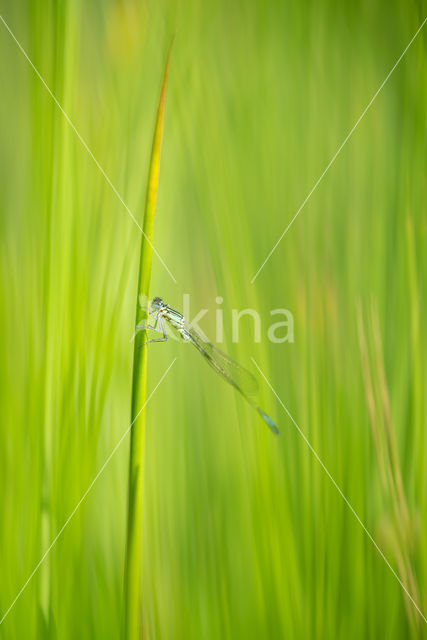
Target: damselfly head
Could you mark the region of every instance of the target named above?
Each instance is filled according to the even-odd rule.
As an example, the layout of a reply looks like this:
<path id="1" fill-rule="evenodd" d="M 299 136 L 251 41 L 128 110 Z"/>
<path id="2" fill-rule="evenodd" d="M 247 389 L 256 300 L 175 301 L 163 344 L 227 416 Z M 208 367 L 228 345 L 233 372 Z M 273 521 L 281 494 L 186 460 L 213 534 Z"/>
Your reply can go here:
<path id="1" fill-rule="evenodd" d="M 152 299 L 151 306 L 151 310 L 155 312 L 159 310 L 166 305 L 164 303 L 163 301 L 160 297 L 156 297 Z"/>

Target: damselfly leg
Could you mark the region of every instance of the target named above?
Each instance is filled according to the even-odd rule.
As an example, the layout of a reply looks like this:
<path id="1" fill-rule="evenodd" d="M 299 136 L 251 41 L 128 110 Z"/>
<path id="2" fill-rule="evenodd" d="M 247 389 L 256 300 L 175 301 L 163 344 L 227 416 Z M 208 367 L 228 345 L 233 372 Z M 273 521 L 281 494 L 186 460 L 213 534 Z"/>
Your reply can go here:
<path id="1" fill-rule="evenodd" d="M 151 330 L 160 333 L 162 333 L 162 337 L 157 339 L 150 339 L 140 345 L 140 348 L 146 344 L 154 342 L 166 342 L 168 339 L 167 333 L 165 328 L 164 321 L 159 312 L 155 314 L 149 309 L 149 313 L 152 318 L 154 318 L 154 322 L 153 326 L 148 323 L 140 323 L 136 325 L 136 330 L 132 339 L 133 340 L 140 331 L 147 330 Z"/>

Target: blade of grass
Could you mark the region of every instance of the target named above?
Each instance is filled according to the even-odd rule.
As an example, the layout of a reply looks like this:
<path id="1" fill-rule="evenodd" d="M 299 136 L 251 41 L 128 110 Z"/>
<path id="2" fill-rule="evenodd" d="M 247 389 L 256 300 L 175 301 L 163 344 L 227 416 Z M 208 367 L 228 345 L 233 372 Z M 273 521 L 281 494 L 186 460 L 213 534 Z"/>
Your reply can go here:
<path id="1" fill-rule="evenodd" d="M 135 420 L 131 432 L 129 471 L 127 540 L 125 567 L 125 639 L 134 640 L 141 638 L 140 592 L 141 588 L 141 551 L 144 460 L 146 413 L 144 409 Z M 136 324 L 146 320 L 147 313 L 140 303 L 140 299 L 149 300 L 150 284 L 153 248 L 154 223 L 159 175 L 161 145 L 163 129 L 165 98 L 167 86 L 171 48 L 170 47 L 165 67 L 153 139 L 147 187 L 143 231 L 141 242 L 140 260 L 136 312 Z M 146 396 L 147 364 L 146 331 L 140 331 L 134 341 L 131 418 L 135 419 L 141 406 L 144 406 Z"/>
<path id="2" fill-rule="evenodd" d="M 411 553 L 408 543 L 413 525 L 405 495 L 401 470 L 392 423 L 391 405 L 385 369 L 382 340 L 377 305 L 372 302 L 368 322 L 370 341 L 366 336 L 362 308 L 360 302 L 357 309 L 359 338 L 362 362 L 362 369 L 373 440 L 375 445 L 383 489 L 383 495 L 387 508 L 391 507 L 393 516 L 383 519 L 383 527 L 395 558 L 399 573 L 406 588 L 404 604 L 413 637 L 419 637 L 420 621 L 412 605 L 413 601 L 419 602 L 419 591 L 412 562 Z"/>

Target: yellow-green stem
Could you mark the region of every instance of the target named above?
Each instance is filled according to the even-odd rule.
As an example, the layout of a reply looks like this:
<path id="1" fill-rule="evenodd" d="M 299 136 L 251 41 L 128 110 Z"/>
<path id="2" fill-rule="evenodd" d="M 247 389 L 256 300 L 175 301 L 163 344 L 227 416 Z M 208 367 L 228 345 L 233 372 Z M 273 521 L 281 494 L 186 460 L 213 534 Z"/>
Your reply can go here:
<path id="1" fill-rule="evenodd" d="M 131 417 L 133 424 L 131 432 L 129 471 L 127 541 L 125 565 L 125 640 L 141 639 L 141 575 L 143 486 L 146 412 L 145 408 L 146 396 L 147 364 L 146 331 L 142 331 L 135 338 L 134 347 Z M 165 68 L 154 133 L 148 179 L 140 257 L 140 261 L 136 310 L 136 324 L 145 321 L 147 315 L 140 303 L 141 298 L 148 301 L 150 293 L 150 283 L 153 248 L 154 224 L 160 161 L 160 156 L 163 126 L 165 97 L 168 77 L 170 54 L 170 50 Z"/>

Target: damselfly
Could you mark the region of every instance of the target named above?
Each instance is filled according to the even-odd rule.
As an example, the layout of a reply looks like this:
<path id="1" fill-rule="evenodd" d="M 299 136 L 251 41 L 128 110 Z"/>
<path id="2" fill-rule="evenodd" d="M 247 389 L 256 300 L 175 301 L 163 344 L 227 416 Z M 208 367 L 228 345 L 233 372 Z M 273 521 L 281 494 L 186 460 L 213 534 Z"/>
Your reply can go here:
<path id="1" fill-rule="evenodd" d="M 253 375 L 212 344 L 194 327 L 185 320 L 182 314 L 168 306 L 160 297 L 154 297 L 149 308 L 149 314 L 154 321 L 153 325 L 141 323 L 136 326 L 136 332 L 149 329 L 162 333 L 162 337 L 148 340 L 147 342 L 165 342 L 168 338 L 165 326 L 165 321 L 177 332 L 184 341 L 193 344 L 204 357 L 210 366 L 238 391 L 257 412 L 276 435 L 280 433 L 272 419 L 265 413 L 253 399 L 252 395 L 257 392 L 258 384 Z"/>

